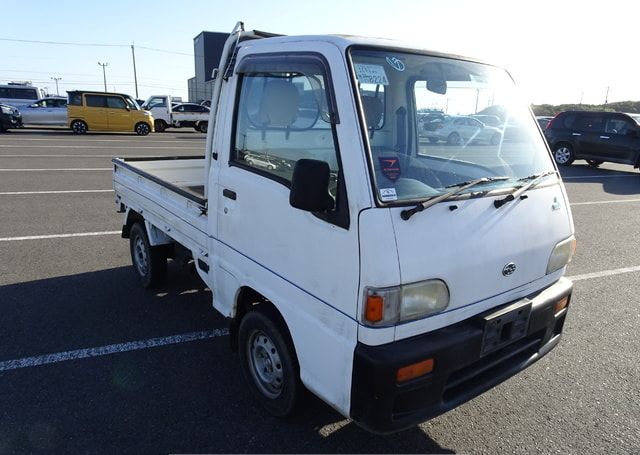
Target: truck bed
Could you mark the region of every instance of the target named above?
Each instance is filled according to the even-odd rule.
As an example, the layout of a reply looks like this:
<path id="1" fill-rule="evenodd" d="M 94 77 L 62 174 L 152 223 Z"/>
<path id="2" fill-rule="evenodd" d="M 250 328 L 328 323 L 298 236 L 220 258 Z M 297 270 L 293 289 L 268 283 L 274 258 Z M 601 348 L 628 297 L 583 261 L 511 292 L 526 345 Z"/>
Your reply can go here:
<path id="1" fill-rule="evenodd" d="M 179 157 L 114 158 L 113 184 L 117 203 L 140 214 L 156 228 L 193 252 L 195 256 L 206 256 L 207 248 L 207 203 L 204 192 L 204 173 L 205 159 L 201 156 Z"/>

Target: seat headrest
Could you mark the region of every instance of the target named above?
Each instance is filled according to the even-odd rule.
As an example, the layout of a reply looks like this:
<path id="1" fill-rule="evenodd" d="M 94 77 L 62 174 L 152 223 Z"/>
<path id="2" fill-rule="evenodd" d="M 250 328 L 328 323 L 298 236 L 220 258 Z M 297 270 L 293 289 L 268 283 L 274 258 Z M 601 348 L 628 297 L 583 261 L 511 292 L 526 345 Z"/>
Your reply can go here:
<path id="1" fill-rule="evenodd" d="M 283 80 L 271 80 L 265 85 L 263 94 L 258 113 L 258 120 L 261 126 L 268 127 L 289 127 L 294 123 L 298 115 L 299 98 L 300 98 L 297 88 L 290 82 Z"/>
<path id="2" fill-rule="evenodd" d="M 368 129 L 373 129 L 377 127 L 380 123 L 382 119 L 383 113 L 383 103 L 379 98 L 371 96 L 362 96 L 361 98 L 366 121 Z"/>

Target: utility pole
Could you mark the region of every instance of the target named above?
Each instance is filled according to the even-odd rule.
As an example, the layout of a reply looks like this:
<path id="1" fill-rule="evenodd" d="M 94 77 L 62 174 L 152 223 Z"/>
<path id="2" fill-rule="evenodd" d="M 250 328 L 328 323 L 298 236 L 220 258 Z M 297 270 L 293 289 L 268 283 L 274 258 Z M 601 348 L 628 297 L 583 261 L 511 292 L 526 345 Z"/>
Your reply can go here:
<path id="1" fill-rule="evenodd" d="M 55 81 L 56 87 L 56 95 L 59 96 L 58 83 L 58 81 L 62 79 L 61 77 L 51 77 L 50 79 Z"/>
<path id="2" fill-rule="evenodd" d="M 608 97 L 610 88 L 611 87 L 607 86 L 605 98 L 605 100 L 604 104 L 606 105 L 608 102 Z"/>
<path id="3" fill-rule="evenodd" d="M 103 71 L 104 89 L 105 92 L 107 92 L 107 88 L 106 75 L 105 67 L 109 65 L 109 63 L 108 62 L 102 63 L 98 62 L 98 66 L 99 65 L 102 67 Z"/>
<path id="4" fill-rule="evenodd" d="M 139 96 L 138 93 L 137 73 L 136 71 L 136 63 L 135 56 L 134 45 L 132 42 L 131 48 L 133 61 L 134 78 L 135 86 L 136 98 L 137 100 Z"/>

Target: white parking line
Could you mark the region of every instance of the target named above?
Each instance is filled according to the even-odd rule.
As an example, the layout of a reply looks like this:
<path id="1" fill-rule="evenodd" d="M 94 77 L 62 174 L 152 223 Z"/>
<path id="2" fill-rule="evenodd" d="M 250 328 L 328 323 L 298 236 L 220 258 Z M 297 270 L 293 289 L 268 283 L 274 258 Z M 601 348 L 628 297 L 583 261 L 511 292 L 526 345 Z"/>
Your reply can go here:
<path id="1" fill-rule="evenodd" d="M 42 235 L 28 236 L 12 237 L 8 237 L 0 238 L 0 242 L 17 241 L 31 240 L 54 239 L 60 238 L 81 237 L 93 236 L 110 235 L 121 234 L 120 230 L 116 231 L 106 231 L 92 232 L 76 233 L 64 234 Z"/>
<path id="2" fill-rule="evenodd" d="M 572 276 L 566 277 L 574 281 L 579 281 L 589 279 L 598 278 L 617 275 L 627 273 L 636 272 L 640 271 L 640 266 L 629 267 L 616 269 L 606 270 L 598 272 Z"/>
<path id="3" fill-rule="evenodd" d="M 0 172 L 31 172 L 54 171 L 102 171 L 113 170 L 109 167 L 107 168 L 38 168 L 32 169 L 28 168 L 14 169 L 0 169 Z"/>
<path id="4" fill-rule="evenodd" d="M 165 337 L 123 343 L 91 348 L 68 351 L 10 360 L 0 362 L 0 372 L 5 371 L 23 368 L 39 366 L 66 361 L 89 358 L 130 351 L 146 349 L 175 344 L 191 342 L 225 336 L 229 334 L 228 329 L 215 329 L 213 330 L 188 333 Z"/>
<path id="5" fill-rule="evenodd" d="M 113 189 L 107 189 L 103 190 L 63 190 L 57 191 L 53 190 L 49 191 L 35 191 L 13 192 L 0 192 L 0 195 L 23 195 L 46 194 L 56 194 L 79 193 L 98 193 L 113 192 Z"/>
<path id="6" fill-rule="evenodd" d="M 605 204 L 616 203 L 637 202 L 640 202 L 640 199 L 619 199 L 615 200 L 594 201 L 584 202 L 572 203 L 569 205 L 573 206 L 588 205 Z"/>
<path id="7" fill-rule="evenodd" d="M 619 175 L 599 175 L 577 176 L 564 176 L 563 175 L 562 180 L 576 179 L 599 178 L 623 178 L 627 177 L 636 178 L 640 179 L 640 176 L 632 174 L 621 174 Z"/>
<path id="8" fill-rule="evenodd" d="M 110 154 L 15 154 L 13 155 L 0 155 L 0 158 L 108 158 L 119 157 L 123 158 L 132 157 L 154 157 L 154 155 L 142 155 L 138 154 L 134 155 Z"/>
<path id="9" fill-rule="evenodd" d="M 183 144 L 191 140 L 200 140 L 204 143 L 206 136 L 191 138 L 183 140 L 160 140 L 138 139 L 131 137 L 120 139 L 95 139 L 83 138 L 83 142 L 118 142 L 139 141 L 143 141 L 146 143 L 178 143 Z M 28 141 L 45 141 L 49 142 L 56 141 L 64 142 L 69 141 L 73 142 L 77 139 L 73 138 L 53 138 L 55 137 L 47 138 L 28 138 L 6 137 L 2 140 L 15 140 L 20 142 L 20 143 Z"/>
<path id="10" fill-rule="evenodd" d="M 12 145 L 0 144 L 0 148 L 41 148 L 50 149 L 54 148 L 75 149 L 170 149 L 174 150 L 193 149 L 204 149 L 204 143 L 200 146 L 190 146 L 184 143 L 181 145 L 186 145 L 185 147 L 171 146 L 93 146 L 81 145 L 83 146 L 67 145 Z"/>

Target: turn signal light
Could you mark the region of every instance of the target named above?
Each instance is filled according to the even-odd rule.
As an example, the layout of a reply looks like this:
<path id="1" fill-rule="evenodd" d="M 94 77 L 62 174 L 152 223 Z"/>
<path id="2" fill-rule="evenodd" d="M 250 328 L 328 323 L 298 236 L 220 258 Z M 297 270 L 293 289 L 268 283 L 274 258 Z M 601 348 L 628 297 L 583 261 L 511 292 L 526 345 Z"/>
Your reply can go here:
<path id="1" fill-rule="evenodd" d="M 384 300 L 382 296 L 374 295 L 368 296 L 366 301 L 365 318 L 367 321 L 373 323 L 381 321 L 383 318 L 383 314 Z"/>
<path id="2" fill-rule="evenodd" d="M 554 304 L 554 314 L 556 314 L 556 315 L 566 308 L 569 302 L 569 296 L 566 296 Z"/>
<path id="3" fill-rule="evenodd" d="M 396 377 L 398 383 L 407 381 L 415 378 L 421 376 L 425 375 L 433 371 L 434 365 L 434 361 L 433 357 L 428 359 L 424 360 L 398 369 Z"/>

